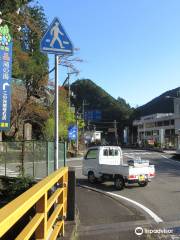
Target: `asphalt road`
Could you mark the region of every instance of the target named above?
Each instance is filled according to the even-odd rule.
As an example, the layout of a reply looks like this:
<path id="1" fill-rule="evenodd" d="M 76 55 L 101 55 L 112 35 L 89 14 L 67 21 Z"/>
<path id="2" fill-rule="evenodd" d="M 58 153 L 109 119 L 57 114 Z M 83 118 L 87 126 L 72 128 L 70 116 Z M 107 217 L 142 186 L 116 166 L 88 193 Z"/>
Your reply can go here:
<path id="1" fill-rule="evenodd" d="M 179 237 L 177 237 L 180 232 L 180 168 L 180 162 L 171 159 L 172 156 L 169 154 L 147 151 L 139 151 L 131 149 L 124 149 L 123 152 L 124 159 L 125 161 L 136 156 L 150 161 L 150 163 L 155 165 L 156 172 L 156 176 L 148 186 L 142 188 L 137 185 L 127 185 L 123 191 L 116 191 L 113 186 L 112 183 L 108 182 L 102 184 L 90 185 L 95 188 L 102 190 L 106 192 L 112 192 L 118 195 L 129 198 L 138 202 L 151 210 L 160 217 L 164 221 L 158 226 L 169 228 L 173 228 L 174 239 L 180 239 Z M 87 185 L 87 181 L 85 177 L 82 176 L 81 172 L 82 160 L 68 160 L 68 164 L 75 167 L 76 171 L 76 175 L 79 183 L 83 185 Z M 144 211 L 144 216 L 146 216 L 146 219 L 151 219 L 150 218 Z M 138 207 L 137 208 L 138 211 L 142 211 Z M 129 203 L 126 204 L 130 207 Z M 122 204 L 125 204 L 124 200 Z M 143 215 L 143 209 L 142 212 Z"/>

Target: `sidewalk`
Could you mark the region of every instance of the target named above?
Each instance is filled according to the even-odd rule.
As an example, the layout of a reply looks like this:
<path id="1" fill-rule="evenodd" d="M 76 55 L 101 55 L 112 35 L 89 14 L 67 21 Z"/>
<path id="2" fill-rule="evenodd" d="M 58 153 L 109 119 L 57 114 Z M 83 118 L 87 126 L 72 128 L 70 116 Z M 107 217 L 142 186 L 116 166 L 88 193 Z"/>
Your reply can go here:
<path id="1" fill-rule="evenodd" d="M 79 212 L 76 237 L 75 239 L 80 240 L 125 240 L 133 240 L 140 239 L 138 240 L 150 239 L 154 239 L 146 235 L 136 236 L 134 232 L 136 227 L 139 226 L 148 227 L 152 224 L 152 220 L 147 220 L 145 216 L 134 208 L 123 204 L 119 201 L 115 199 L 109 197 L 102 194 L 79 187 L 77 187 L 76 192 L 76 197 L 77 207 Z"/>

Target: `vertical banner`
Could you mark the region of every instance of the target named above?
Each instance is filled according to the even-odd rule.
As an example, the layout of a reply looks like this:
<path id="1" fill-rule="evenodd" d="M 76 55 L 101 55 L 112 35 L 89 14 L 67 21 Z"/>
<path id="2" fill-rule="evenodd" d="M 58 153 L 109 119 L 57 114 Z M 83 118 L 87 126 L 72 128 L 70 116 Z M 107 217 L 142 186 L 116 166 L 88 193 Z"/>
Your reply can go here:
<path id="1" fill-rule="evenodd" d="M 7 25 L 3 26 L 0 26 L 0 131 L 5 130 L 10 130 L 10 124 L 11 104 L 11 85 L 12 65 L 12 40 L 10 35 L 9 30 Z"/>

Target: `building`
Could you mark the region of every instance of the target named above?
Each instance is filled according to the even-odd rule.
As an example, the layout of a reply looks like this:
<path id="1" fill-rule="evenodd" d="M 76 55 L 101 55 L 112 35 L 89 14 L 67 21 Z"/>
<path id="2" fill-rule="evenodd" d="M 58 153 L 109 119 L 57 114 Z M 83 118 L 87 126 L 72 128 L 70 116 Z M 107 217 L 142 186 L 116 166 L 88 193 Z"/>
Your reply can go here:
<path id="1" fill-rule="evenodd" d="M 137 129 L 137 137 L 136 142 L 140 145 L 153 145 L 161 147 L 170 148 L 177 148 L 179 144 L 180 124 L 180 98 L 174 98 L 174 113 L 158 113 L 146 116 L 142 116 L 139 120 L 134 120 L 133 122 L 133 126 L 138 128 Z"/>
<path id="2" fill-rule="evenodd" d="M 86 143 L 88 143 L 101 142 L 101 135 L 102 131 L 86 131 L 84 134 L 84 138 Z"/>

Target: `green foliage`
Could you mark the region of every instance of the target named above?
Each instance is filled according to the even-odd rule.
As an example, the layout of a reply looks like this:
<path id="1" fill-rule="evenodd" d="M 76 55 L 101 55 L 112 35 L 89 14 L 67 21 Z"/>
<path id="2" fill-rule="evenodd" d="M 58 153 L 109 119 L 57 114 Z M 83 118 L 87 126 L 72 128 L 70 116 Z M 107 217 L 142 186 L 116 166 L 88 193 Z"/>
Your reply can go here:
<path id="1" fill-rule="evenodd" d="M 4 198 L 8 197 L 13 199 L 15 197 L 21 194 L 31 187 L 33 186 L 34 182 L 33 178 L 29 176 L 25 176 L 23 177 L 19 177 L 11 179 L 7 179 L 6 181 L 6 185 L 3 191 L 3 196 Z"/>
<path id="2" fill-rule="evenodd" d="M 23 6 L 28 3 L 32 2 L 32 0 L 1 0 L 0 3 L 0 8 L 3 14 L 6 14 L 10 12 L 11 13 L 15 12 L 17 9 Z"/>
<path id="3" fill-rule="evenodd" d="M 9 23 L 7 23 L 13 40 L 13 77 L 18 78 L 23 80 L 27 90 L 27 97 L 39 95 L 39 89 L 43 86 L 47 84 L 48 76 L 47 77 L 48 69 L 48 56 L 40 52 L 40 42 L 41 38 L 47 27 L 47 21 L 44 12 L 43 8 L 36 3 L 34 5 L 33 1 L 17 0 L 11 1 L 1 1 L 0 6 L 3 15 L 3 19 L 8 20 Z M 21 26 L 21 30 L 19 33 L 16 26 L 14 25 Z M 20 12 L 18 16 L 16 12 L 18 8 L 20 8 Z M 31 5 L 27 4 L 31 2 Z M 2 26 L 5 24 L 2 22 Z M 15 24 L 16 25 L 9 24 L 11 23 Z"/>
<path id="4" fill-rule="evenodd" d="M 40 100 L 46 95 L 44 90 L 47 85 L 48 79 L 48 56 L 40 52 L 40 41 L 47 28 L 47 20 L 43 8 L 38 3 L 33 0 L 0 0 L 0 7 L 2 14 L 2 18 L 8 22 L 3 21 L 0 30 L 7 32 L 6 24 L 8 25 L 13 42 L 13 55 L 12 76 L 18 79 L 22 79 L 23 85 L 25 89 L 22 88 L 19 95 L 13 90 L 14 94 L 12 97 L 12 108 L 11 121 L 12 127 L 10 133 L 6 133 L 19 140 L 22 126 L 27 121 L 33 125 L 33 129 L 35 133 L 34 136 L 39 136 L 43 133 L 41 131 L 43 124 L 47 119 L 49 113 L 47 108 L 45 108 Z M 21 27 L 21 32 L 16 28 L 19 26 Z M 16 12 L 20 8 L 19 14 Z M 13 102 L 15 98 L 17 98 L 15 102 Z"/>
<path id="5" fill-rule="evenodd" d="M 122 98 L 121 99 L 119 96 L 117 100 L 120 106 L 121 110 L 123 113 L 125 118 L 127 119 L 131 118 L 130 117 L 133 113 L 134 109 L 130 107 L 130 105 Z"/>
<path id="6" fill-rule="evenodd" d="M 59 97 L 59 136 L 61 140 L 67 139 L 69 125 L 75 123 L 75 118 L 74 114 L 69 108 L 67 98 L 67 94 L 65 90 L 63 89 L 61 89 Z M 51 140 L 53 140 L 54 136 L 54 111 L 52 111 L 50 118 L 46 121 L 44 129 L 44 134 L 46 139 Z"/>
<path id="7" fill-rule="evenodd" d="M 159 142 L 155 141 L 154 143 L 154 147 L 161 147 L 161 144 Z"/>
<path id="8" fill-rule="evenodd" d="M 49 116 L 51 117 L 45 122 L 44 130 L 43 131 L 46 139 L 49 140 L 53 140 L 54 136 L 54 129 L 55 123 L 54 125 L 54 120 L 53 116 Z"/>

